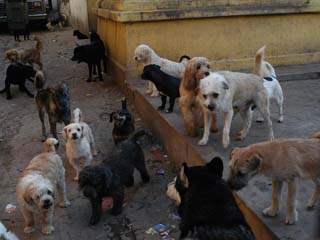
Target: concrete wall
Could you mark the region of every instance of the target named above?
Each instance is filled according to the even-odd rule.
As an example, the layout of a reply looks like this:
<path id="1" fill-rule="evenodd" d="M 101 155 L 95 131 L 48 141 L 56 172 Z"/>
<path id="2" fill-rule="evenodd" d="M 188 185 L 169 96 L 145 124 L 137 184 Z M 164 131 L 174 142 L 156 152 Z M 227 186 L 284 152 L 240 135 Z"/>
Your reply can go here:
<path id="1" fill-rule="evenodd" d="M 71 23 L 74 28 L 79 30 L 84 33 L 88 34 L 91 30 L 96 30 L 97 22 L 97 17 L 92 10 L 92 9 L 95 5 L 96 0 L 70 0 L 71 19 Z"/>

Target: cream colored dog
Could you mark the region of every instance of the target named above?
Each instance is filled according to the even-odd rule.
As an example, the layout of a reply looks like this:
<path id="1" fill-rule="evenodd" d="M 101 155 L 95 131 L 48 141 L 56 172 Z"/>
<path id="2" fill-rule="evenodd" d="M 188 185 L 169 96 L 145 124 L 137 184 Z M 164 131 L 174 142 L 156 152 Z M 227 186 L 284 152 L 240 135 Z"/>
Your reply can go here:
<path id="1" fill-rule="evenodd" d="M 318 178 L 320 175 L 320 139 L 282 139 L 254 144 L 244 148 L 235 148 L 231 154 L 231 158 L 229 163 L 230 171 L 228 182 L 231 188 L 238 190 L 246 186 L 251 178 L 256 175 L 261 174 L 272 178 L 272 201 L 271 206 L 263 210 L 263 215 L 273 217 L 277 215 L 279 211 L 279 202 L 282 185 L 284 181 L 288 183 L 287 209 L 287 214 L 285 224 L 294 224 L 298 219 L 298 213 L 296 209 L 296 198 L 299 178 L 312 179 L 315 185 L 314 191 L 306 206 L 309 210 L 315 206 L 320 190 L 320 185 Z"/>
<path id="2" fill-rule="evenodd" d="M 238 135 L 238 139 L 241 140 L 245 138 L 251 126 L 252 118 L 252 107 L 256 106 L 266 120 L 269 130 L 269 139 L 273 140 L 274 138 L 272 126 L 272 121 L 270 120 L 269 105 L 269 100 L 267 91 L 263 85 L 262 79 L 256 75 L 236 72 L 222 71 L 224 72 L 215 72 L 211 73 L 200 81 L 197 99 L 200 103 L 202 107 L 204 115 L 204 133 L 202 138 L 198 143 L 198 145 L 206 145 L 209 139 L 210 129 L 213 114 L 217 112 L 222 112 L 224 116 L 224 123 L 222 143 L 225 148 L 229 146 L 230 139 L 229 135 L 231 123 L 234 113 L 239 111 L 244 124 L 243 128 Z"/>
<path id="3" fill-rule="evenodd" d="M 72 123 L 64 127 L 63 137 L 67 140 L 66 149 L 66 154 L 69 161 L 69 162 L 75 170 L 76 171 L 76 175 L 74 178 L 75 181 L 78 181 L 79 173 L 81 169 L 80 165 L 82 161 L 84 162 L 84 166 L 90 165 L 92 160 L 92 154 L 90 149 L 90 145 L 88 140 L 84 135 L 84 129 L 81 125 L 80 123 Z"/>
<path id="4" fill-rule="evenodd" d="M 160 66 L 162 71 L 168 74 L 177 78 L 183 78 L 185 68 L 188 61 L 179 62 L 175 62 L 161 57 L 157 55 L 153 49 L 147 45 L 143 44 L 140 44 L 135 50 L 134 59 L 139 63 L 143 63 L 144 67 L 145 65 L 154 64 Z M 149 85 L 148 89 L 146 93 L 149 94 L 154 97 L 158 96 L 159 94 L 154 84 L 150 81 L 149 80 Z"/>
<path id="5" fill-rule="evenodd" d="M 83 130 L 83 134 L 85 138 L 86 137 L 89 142 L 91 151 L 94 157 L 95 156 L 97 155 L 97 151 L 96 151 L 94 138 L 92 133 L 91 129 L 87 123 L 83 122 L 83 116 L 82 111 L 78 108 L 76 108 L 73 112 L 74 119 L 74 123 L 78 123 L 82 126 Z"/>
<path id="6" fill-rule="evenodd" d="M 58 142 L 55 138 L 50 138 L 45 141 L 45 152 L 40 154 L 33 158 L 26 169 L 24 170 L 16 188 L 17 200 L 19 206 L 26 223 L 24 230 L 25 233 L 32 233 L 35 229 L 35 213 L 40 215 L 41 230 L 43 234 L 51 234 L 54 230 L 52 221 L 54 209 L 56 189 L 57 187 L 59 199 L 58 203 L 60 207 L 67 207 L 70 203 L 67 198 L 66 194 L 65 175 L 65 171 L 62 160 L 55 151 L 55 146 Z"/>

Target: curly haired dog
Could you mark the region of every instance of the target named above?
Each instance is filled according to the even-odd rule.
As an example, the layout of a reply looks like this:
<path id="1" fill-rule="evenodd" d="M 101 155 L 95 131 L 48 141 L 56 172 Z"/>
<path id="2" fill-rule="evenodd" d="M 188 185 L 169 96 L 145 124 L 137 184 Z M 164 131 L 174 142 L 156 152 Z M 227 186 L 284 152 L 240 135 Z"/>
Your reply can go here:
<path id="1" fill-rule="evenodd" d="M 92 208 L 92 215 L 89 223 L 93 225 L 99 222 L 101 214 L 101 206 L 103 197 L 109 196 L 113 198 L 113 207 L 111 211 L 112 216 L 113 215 L 121 214 L 124 196 L 124 186 L 128 187 L 134 185 L 134 180 L 133 173 L 135 168 L 139 171 L 142 179 L 145 183 L 149 182 L 149 176 L 146 168 L 143 151 L 137 143 L 137 139 L 146 133 L 146 131 L 141 130 L 128 139 L 121 142 L 114 147 L 108 158 L 104 160 L 101 164 L 94 166 L 87 166 L 82 169 L 79 176 L 79 186 L 84 195 L 90 200 Z"/>
<path id="2" fill-rule="evenodd" d="M 198 127 L 200 119 L 199 116 L 202 116 L 201 110 L 199 106 L 197 106 L 196 98 L 198 90 L 199 81 L 204 77 L 209 75 L 209 71 L 210 65 L 209 67 L 208 59 L 203 57 L 194 57 L 187 63 L 183 78 L 179 90 L 180 96 L 179 101 L 179 105 L 183 116 L 184 122 L 188 135 L 193 137 L 196 136 L 196 131 Z M 211 129 L 213 131 L 217 131 L 216 122 L 214 117 L 213 119 Z"/>
<path id="3" fill-rule="evenodd" d="M 26 223 L 24 230 L 25 233 L 32 233 L 35 229 L 35 215 L 39 215 L 40 217 L 41 230 L 43 234 L 51 234 L 54 230 L 52 221 L 54 209 L 56 190 L 57 189 L 59 198 L 58 205 L 61 207 L 66 207 L 71 204 L 66 197 L 65 170 L 61 158 L 55 151 L 55 146 L 59 142 L 53 138 L 48 138 L 45 142 L 45 152 L 38 155 L 33 158 L 27 167 L 23 172 L 16 187 L 17 201 Z"/>
<path id="4" fill-rule="evenodd" d="M 186 65 L 186 59 L 190 57 L 186 56 L 182 56 L 185 57 L 180 59 L 184 61 L 182 62 L 175 62 L 161 57 L 157 55 L 155 51 L 150 47 L 148 45 L 142 44 L 135 49 L 134 59 L 139 63 L 143 63 L 144 67 L 146 65 L 154 64 L 160 66 L 162 71 L 168 74 L 177 78 L 182 78 L 183 76 Z M 149 84 L 148 89 L 146 93 L 151 95 L 151 96 L 155 97 L 159 95 L 159 93 L 155 86 L 152 82 L 149 82 Z"/>
<path id="5" fill-rule="evenodd" d="M 219 157 L 215 157 L 208 163 L 204 166 L 188 167 L 185 162 L 182 166 L 180 172 L 176 177 L 174 181 L 168 184 L 167 191 L 167 195 L 170 199 L 174 200 L 178 208 L 178 212 L 181 218 L 180 229 L 180 239 L 188 239 L 211 240 L 215 239 L 224 240 L 253 240 L 255 238 L 251 230 L 237 204 L 232 193 L 227 184 L 222 178 L 223 166 L 223 162 Z"/>
<path id="6" fill-rule="evenodd" d="M 276 102 L 278 107 L 279 115 L 278 121 L 279 123 L 283 122 L 283 92 L 280 84 L 278 80 L 277 79 L 275 71 L 271 64 L 268 62 L 264 61 L 265 46 L 264 46 L 258 50 L 255 57 L 254 71 L 253 72 L 257 75 L 263 78 L 263 83 L 268 92 L 269 100 L 274 99 Z M 259 116 L 256 121 L 259 122 L 263 122 L 264 118 L 260 116 Z"/>
<path id="7" fill-rule="evenodd" d="M 11 49 L 5 52 L 5 59 L 7 59 L 10 61 L 20 61 L 24 63 L 29 63 L 31 64 L 36 63 L 42 71 L 43 65 L 41 61 L 41 52 L 43 49 L 43 45 L 39 37 L 35 36 L 34 40 L 36 41 L 36 44 L 35 48 L 32 48 L 23 50 Z"/>

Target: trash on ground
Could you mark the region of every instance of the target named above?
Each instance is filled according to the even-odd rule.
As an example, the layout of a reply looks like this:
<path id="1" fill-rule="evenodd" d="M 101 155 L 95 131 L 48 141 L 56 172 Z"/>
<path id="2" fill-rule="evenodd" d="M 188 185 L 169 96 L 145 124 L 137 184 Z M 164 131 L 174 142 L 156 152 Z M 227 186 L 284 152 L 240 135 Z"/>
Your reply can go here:
<path id="1" fill-rule="evenodd" d="M 16 206 L 12 204 L 8 204 L 5 209 L 5 212 L 9 214 L 14 213 L 16 209 Z"/>
<path id="2" fill-rule="evenodd" d="M 106 211 L 112 208 L 113 206 L 113 198 L 111 197 L 105 197 L 107 198 L 103 198 L 102 203 L 102 210 L 105 211 Z"/>
<path id="3" fill-rule="evenodd" d="M 179 215 L 172 213 L 171 213 L 169 217 L 173 220 L 179 220 L 177 221 L 181 220 L 181 217 Z"/>
<path id="4" fill-rule="evenodd" d="M 164 175 L 165 174 L 165 170 L 163 169 L 159 169 L 156 171 L 156 175 Z"/>
<path id="5" fill-rule="evenodd" d="M 148 234 L 154 235 L 159 234 L 159 235 L 161 238 L 162 239 L 169 240 L 173 240 L 175 239 L 171 237 L 170 234 L 173 228 L 176 228 L 173 226 L 168 225 L 170 224 L 158 224 L 148 229 L 146 232 Z"/>

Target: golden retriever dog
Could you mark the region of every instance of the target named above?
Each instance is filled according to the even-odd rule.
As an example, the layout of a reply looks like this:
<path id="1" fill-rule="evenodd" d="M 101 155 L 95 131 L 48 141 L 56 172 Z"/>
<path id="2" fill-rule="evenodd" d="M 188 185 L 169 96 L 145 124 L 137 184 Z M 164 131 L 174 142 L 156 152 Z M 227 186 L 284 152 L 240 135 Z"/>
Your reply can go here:
<path id="1" fill-rule="evenodd" d="M 19 206 L 22 214 L 25 220 L 26 225 L 24 229 L 25 234 L 35 231 L 35 216 L 40 216 L 41 230 L 43 234 L 51 234 L 54 230 L 52 221 L 54 211 L 55 197 L 57 190 L 59 199 L 58 204 L 61 207 L 66 207 L 71 204 L 66 197 L 65 170 L 61 158 L 55 151 L 55 146 L 59 142 L 53 138 L 48 138 L 45 142 L 45 152 L 38 155 L 33 158 L 27 167 L 23 172 L 19 180 L 16 188 L 17 200 Z"/>
<path id="2" fill-rule="evenodd" d="M 5 52 L 5 60 L 7 59 L 12 62 L 13 61 L 20 61 L 24 63 L 29 63 L 31 64 L 36 63 L 42 71 L 43 65 L 41 61 L 41 53 L 43 49 L 43 45 L 39 37 L 35 36 L 34 40 L 37 42 L 35 48 L 26 49 L 24 50 L 10 49 Z"/>
<path id="3" fill-rule="evenodd" d="M 199 81 L 204 77 L 209 75 L 209 71 L 210 65 L 209 67 L 208 59 L 203 57 L 194 57 L 187 63 L 183 78 L 179 90 L 180 95 L 179 102 L 179 106 L 183 116 L 184 122 L 188 135 L 192 137 L 196 136 L 197 132 L 196 131 L 197 129 L 202 115 L 201 110 L 197 104 L 196 98 L 198 90 L 199 85 Z M 217 131 L 216 122 L 216 118 L 214 117 L 212 122 L 211 129 L 213 131 Z"/>
<path id="4" fill-rule="evenodd" d="M 320 136 L 316 139 L 283 139 L 253 144 L 243 148 L 236 148 L 232 151 L 229 163 L 230 171 L 228 182 L 231 188 L 238 190 L 246 186 L 249 180 L 256 175 L 261 174 L 272 178 L 272 201 L 271 206 L 262 211 L 265 216 L 273 217 L 277 215 L 279 211 L 279 201 L 283 182 L 287 182 L 288 186 L 287 205 L 287 214 L 285 224 L 294 224 L 298 219 L 298 213 L 296 207 L 296 198 L 299 179 L 311 179 L 315 185 L 314 191 L 307 204 L 307 209 L 311 209 L 315 206 L 320 190 L 320 185 L 318 178 L 320 175 Z"/>

